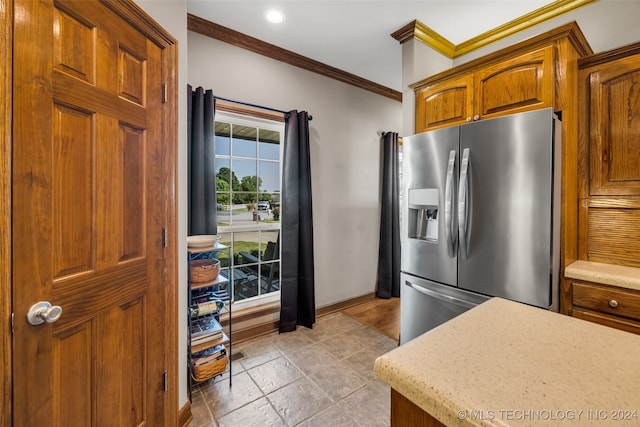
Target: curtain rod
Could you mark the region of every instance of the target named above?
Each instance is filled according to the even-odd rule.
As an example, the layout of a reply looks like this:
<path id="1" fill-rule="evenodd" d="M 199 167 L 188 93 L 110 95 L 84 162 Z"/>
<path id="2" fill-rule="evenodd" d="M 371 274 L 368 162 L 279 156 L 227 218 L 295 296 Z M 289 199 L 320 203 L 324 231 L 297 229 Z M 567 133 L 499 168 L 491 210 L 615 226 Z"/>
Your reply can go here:
<path id="1" fill-rule="evenodd" d="M 225 98 L 217 96 L 214 96 L 214 99 L 229 102 L 243 105 L 247 106 L 266 110 L 274 112 L 276 112 L 284 114 L 288 114 L 288 112 L 286 111 L 258 105 L 230 99 Z M 308 114 L 308 120 L 310 121 L 312 120 L 312 116 Z"/>

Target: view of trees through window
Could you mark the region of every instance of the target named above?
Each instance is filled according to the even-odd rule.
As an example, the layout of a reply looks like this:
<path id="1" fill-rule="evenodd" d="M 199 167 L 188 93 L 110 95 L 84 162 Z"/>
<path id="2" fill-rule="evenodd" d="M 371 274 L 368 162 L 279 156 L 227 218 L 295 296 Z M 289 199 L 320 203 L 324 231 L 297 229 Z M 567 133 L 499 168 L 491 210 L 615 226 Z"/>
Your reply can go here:
<path id="1" fill-rule="evenodd" d="M 231 255 L 220 253 L 221 273 L 230 279 L 233 288 L 235 302 L 262 296 L 279 290 L 280 280 L 280 239 L 281 143 L 283 128 L 281 123 L 257 121 L 253 123 L 245 118 L 241 120 L 225 117 L 215 123 L 215 155 L 217 218 L 219 232 L 222 236 L 221 243 L 231 247 Z"/>

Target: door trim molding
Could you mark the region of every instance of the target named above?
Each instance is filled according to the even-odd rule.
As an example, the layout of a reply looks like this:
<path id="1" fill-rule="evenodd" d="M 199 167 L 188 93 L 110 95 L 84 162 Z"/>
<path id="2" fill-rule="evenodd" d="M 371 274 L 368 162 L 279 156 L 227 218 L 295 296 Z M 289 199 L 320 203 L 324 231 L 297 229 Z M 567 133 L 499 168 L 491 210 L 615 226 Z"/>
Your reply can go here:
<path id="1" fill-rule="evenodd" d="M 11 318 L 12 296 L 11 263 L 12 256 L 11 247 L 11 158 L 12 122 L 12 86 L 13 4 L 12 0 L 1 0 L 3 4 L 0 10 L 0 63 L 5 72 L 0 87 L 0 227 L 4 231 L 0 236 L 0 393 L 3 397 L 0 403 L 0 426 L 11 425 L 12 419 L 12 349 Z"/>
<path id="2" fill-rule="evenodd" d="M 177 426 L 180 427 L 187 427 L 189 424 L 193 419 L 190 402 L 187 399 L 187 401 L 184 405 L 179 411 L 178 416 L 178 421 Z"/>

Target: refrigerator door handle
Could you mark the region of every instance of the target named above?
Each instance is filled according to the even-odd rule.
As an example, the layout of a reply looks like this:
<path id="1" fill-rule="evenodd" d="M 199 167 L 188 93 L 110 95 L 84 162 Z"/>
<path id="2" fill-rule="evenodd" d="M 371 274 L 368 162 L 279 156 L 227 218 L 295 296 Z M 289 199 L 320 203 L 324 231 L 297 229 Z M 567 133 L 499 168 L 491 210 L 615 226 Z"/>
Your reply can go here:
<path id="1" fill-rule="evenodd" d="M 470 158 L 470 148 L 464 148 L 461 163 L 461 172 L 458 193 L 458 212 L 459 234 L 459 238 L 462 258 L 468 258 L 468 241 L 467 237 L 468 219 L 468 202 L 467 198 L 469 178 L 468 174 Z"/>
<path id="2" fill-rule="evenodd" d="M 405 281 L 406 285 L 415 290 L 430 297 L 437 299 L 446 303 L 451 303 L 469 308 L 473 308 L 477 305 L 475 304 L 456 297 L 440 293 L 423 287 L 412 283 L 409 281 Z"/>
<path id="3" fill-rule="evenodd" d="M 455 162 L 457 155 L 456 150 L 451 150 L 449 154 L 445 184 L 444 222 L 445 232 L 445 239 L 447 246 L 448 256 L 452 259 L 455 255 L 455 249 L 456 237 L 453 231 L 453 191 L 454 185 L 453 181 L 454 177 L 453 176 L 455 169 Z"/>

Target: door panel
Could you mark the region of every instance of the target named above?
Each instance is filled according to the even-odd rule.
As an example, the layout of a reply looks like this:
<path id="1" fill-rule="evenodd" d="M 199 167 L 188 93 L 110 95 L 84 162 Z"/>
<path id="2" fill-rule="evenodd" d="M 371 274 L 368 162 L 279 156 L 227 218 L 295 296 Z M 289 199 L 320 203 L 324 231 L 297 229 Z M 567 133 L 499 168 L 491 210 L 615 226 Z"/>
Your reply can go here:
<path id="1" fill-rule="evenodd" d="M 14 425 L 36 426 L 46 419 L 59 426 L 76 425 L 160 426 L 164 424 L 164 395 L 161 378 L 165 369 L 164 312 L 164 255 L 161 238 L 165 218 L 162 111 L 162 49 L 100 2 L 84 1 L 35 2 L 18 0 L 16 6 L 14 41 L 18 54 L 14 60 L 14 107 L 13 202 L 14 308 L 16 315 L 14 342 Z M 63 308 L 62 317 L 55 323 L 31 326 L 23 316 L 36 301 L 48 301 Z"/>
<path id="2" fill-rule="evenodd" d="M 554 46 L 550 46 L 518 56 L 482 69 L 477 72 L 475 78 L 475 112 L 483 119 L 540 108 L 553 107 L 555 98 L 554 59 Z"/>
<path id="3" fill-rule="evenodd" d="M 457 124 L 462 124 L 469 120 L 474 116 L 473 100 L 473 74 L 468 74 L 439 82 L 420 90 L 416 92 L 416 116 L 415 133 L 425 132 L 424 131 Z"/>
<path id="4" fill-rule="evenodd" d="M 471 196 L 467 203 L 470 207 L 467 212 L 469 225 L 467 229 L 468 257 L 460 255 L 458 267 L 459 287 L 488 295 L 497 296 L 547 308 L 551 305 L 551 269 L 553 186 L 553 161 L 554 155 L 552 141 L 554 133 L 552 109 L 545 109 L 468 124 L 461 127 L 461 150 L 469 149 L 469 183 L 468 192 Z"/>
<path id="5" fill-rule="evenodd" d="M 637 107 L 640 103 L 640 95 L 637 88 L 640 83 L 640 55 L 634 55 L 592 67 L 590 73 L 586 74 L 589 89 L 587 99 L 590 117 L 588 133 L 589 137 L 590 175 L 589 188 L 591 196 L 640 196 L 640 115 Z"/>
<path id="6" fill-rule="evenodd" d="M 96 372 L 96 400 L 107 404 L 97 407 L 96 414 L 99 420 L 109 416 L 119 420 L 119 425 L 135 426 L 142 425 L 147 418 L 145 411 L 145 392 L 144 385 L 147 380 L 144 367 L 144 346 L 145 326 L 144 305 L 140 298 L 121 306 L 116 306 L 98 316 L 95 322 L 98 365 L 104 367 Z M 113 337 L 117 337 L 117 341 L 113 343 Z M 110 398 L 115 395 L 118 399 Z"/>
<path id="7" fill-rule="evenodd" d="M 87 322 L 77 327 L 70 328 L 54 334 L 53 345 L 53 392 L 55 397 L 54 408 L 56 412 L 52 418 L 56 421 L 55 425 L 62 427 L 66 425 L 87 426 L 92 425 L 92 341 L 91 322 Z M 71 378 L 76 379 L 77 387 L 68 387 L 67 381 Z M 71 359 L 75 363 L 68 363 Z"/>
<path id="8" fill-rule="evenodd" d="M 52 190 L 53 196 L 52 205 L 56 207 L 52 211 L 52 244 L 54 251 L 52 274 L 54 278 L 63 278 L 69 275 L 95 270 L 94 262 L 95 258 L 92 230 L 92 213 L 94 209 L 92 197 L 93 176 L 91 165 L 93 148 L 92 144 L 93 122 L 92 115 L 85 111 L 63 105 L 53 104 Z"/>
<path id="9" fill-rule="evenodd" d="M 450 154 L 454 152 L 455 159 L 451 175 L 451 187 L 452 210 L 455 205 L 455 192 L 459 158 L 458 150 L 459 138 L 459 126 L 435 130 L 403 138 L 403 190 L 402 210 L 406 218 L 402 222 L 401 236 L 403 256 L 401 262 L 401 271 L 438 282 L 456 286 L 457 278 L 455 242 L 457 222 L 453 211 L 450 223 L 453 241 L 451 255 L 448 251 L 445 227 L 445 206 L 447 170 Z M 419 227 L 419 208 L 430 210 L 437 208 L 437 233 L 429 232 L 430 238 L 424 239 L 416 238 L 416 232 Z M 433 193 L 434 200 L 424 200 L 421 196 L 412 201 L 412 195 L 425 190 Z M 431 226 L 436 222 L 431 220 Z"/>

